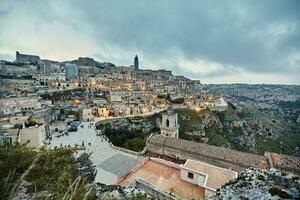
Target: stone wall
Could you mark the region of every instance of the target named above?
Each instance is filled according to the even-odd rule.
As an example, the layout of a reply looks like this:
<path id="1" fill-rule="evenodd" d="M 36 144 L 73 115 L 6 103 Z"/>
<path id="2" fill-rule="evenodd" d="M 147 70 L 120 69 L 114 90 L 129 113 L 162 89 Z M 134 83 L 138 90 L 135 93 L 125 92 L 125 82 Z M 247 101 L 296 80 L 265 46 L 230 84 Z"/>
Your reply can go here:
<path id="1" fill-rule="evenodd" d="M 110 144 L 111 148 L 121 151 L 125 153 L 131 154 L 136 156 L 140 156 L 141 154 L 141 152 L 136 152 L 131 150 L 116 146 L 111 143 Z"/>
<path id="2" fill-rule="evenodd" d="M 254 167 L 264 168 L 268 167 L 267 160 L 264 156 L 242 152 L 206 144 L 193 142 L 180 139 L 172 138 L 168 137 L 164 137 L 160 135 L 156 135 L 147 140 L 147 147 L 150 152 L 168 156 L 175 158 L 184 159 L 189 159 L 200 160 L 208 163 L 214 165 L 219 166 L 224 168 L 228 168 L 238 172 L 242 172 L 245 168 Z"/>
<path id="3" fill-rule="evenodd" d="M 166 200 L 175 200 L 178 198 L 176 198 L 173 196 L 172 196 L 166 192 L 161 190 L 150 183 L 146 181 L 139 179 L 137 179 L 133 184 L 135 187 L 143 190 L 147 193 L 154 197 L 155 199 Z"/>
<path id="4" fill-rule="evenodd" d="M 181 169 L 179 165 L 173 162 L 172 162 L 162 159 L 154 157 L 149 157 L 149 160 L 165 165 L 169 166 L 170 167 L 175 168 L 180 170 Z"/>
<path id="5" fill-rule="evenodd" d="M 149 159 L 149 157 L 146 157 L 142 159 L 137 163 L 139 164 L 137 164 L 132 168 L 120 177 L 118 179 L 115 184 L 119 185 L 117 184 L 119 184 L 126 179 L 129 175 L 133 173 L 145 164 Z"/>

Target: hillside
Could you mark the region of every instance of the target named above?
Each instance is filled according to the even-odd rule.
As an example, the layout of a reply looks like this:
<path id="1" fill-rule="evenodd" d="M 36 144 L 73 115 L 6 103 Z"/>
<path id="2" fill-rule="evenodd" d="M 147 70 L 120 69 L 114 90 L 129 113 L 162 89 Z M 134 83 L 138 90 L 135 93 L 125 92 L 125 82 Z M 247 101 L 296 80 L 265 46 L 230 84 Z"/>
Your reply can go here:
<path id="1" fill-rule="evenodd" d="M 228 110 L 221 112 L 206 110 L 197 111 L 189 109 L 174 109 L 179 115 L 180 132 L 179 137 L 182 139 L 210 144 L 247 152 L 262 154 L 266 151 L 288 154 L 293 155 L 295 147 L 300 146 L 300 141 L 295 134 L 286 132 L 282 125 L 276 121 L 269 118 L 251 105 L 242 105 L 237 107 L 229 103 Z M 102 131 L 114 145 L 136 151 L 142 150 L 148 136 L 152 133 L 158 133 L 160 129 L 158 125 L 161 119 L 161 113 L 152 116 L 109 120 L 98 122 L 97 129 Z"/>
<path id="2" fill-rule="evenodd" d="M 266 151 L 278 152 L 282 151 L 285 154 L 293 154 L 295 147 L 300 146 L 300 142 L 295 134 L 285 132 L 284 128 L 274 120 L 270 119 L 252 106 L 248 105 L 242 105 L 238 107 L 229 104 L 229 110 L 222 112 L 215 112 L 207 110 L 203 110 L 198 112 L 187 109 L 175 110 L 179 113 L 180 133 L 180 138 L 188 140 L 191 140 L 219 146 L 222 146 L 238 150 L 255 153 L 262 154 Z"/>

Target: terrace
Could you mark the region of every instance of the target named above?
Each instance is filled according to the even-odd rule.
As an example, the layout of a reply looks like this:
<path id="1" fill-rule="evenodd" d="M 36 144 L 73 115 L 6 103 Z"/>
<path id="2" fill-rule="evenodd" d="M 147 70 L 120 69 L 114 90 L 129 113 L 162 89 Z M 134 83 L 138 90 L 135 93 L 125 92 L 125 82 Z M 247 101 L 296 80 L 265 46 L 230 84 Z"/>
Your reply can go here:
<path id="1" fill-rule="evenodd" d="M 182 180 L 181 177 L 179 168 L 173 167 L 156 161 L 152 159 L 150 159 L 133 171 L 128 175 L 122 179 L 117 182 L 120 186 L 126 186 L 132 183 L 137 179 L 141 179 L 154 185 L 155 187 L 160 189 L 177 197 L 185 199 L 196 198 L 204 198 L 205 194 L 205 189 L 193 184 Z"/>

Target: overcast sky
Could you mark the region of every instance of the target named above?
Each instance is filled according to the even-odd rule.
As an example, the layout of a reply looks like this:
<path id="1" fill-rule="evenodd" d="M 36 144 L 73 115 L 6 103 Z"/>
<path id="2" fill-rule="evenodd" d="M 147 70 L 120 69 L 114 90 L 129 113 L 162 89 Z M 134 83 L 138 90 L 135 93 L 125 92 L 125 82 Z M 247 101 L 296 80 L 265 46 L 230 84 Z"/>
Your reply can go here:
<path id="1" fill-rule="evenodd" d="M 43 58 L 62 61 L 88 56 L 100 61 L 107 61 L 120 65 L 130 66 L 136 53 L 139 57 L 141 68 L 147 68 L 156 69 L 161 68 L 172 70 L 175 75 L 184 75 L 193 79 L 200 79 L 204 83 L 234 83 L 238 82 L 255 83 L 271 83 L 300 84 L 300 0 L 230 0 L 226 1 L 214 0 L 201 1 L 197 0 L 83 0 L 0 0 L 0 59 L 13 60 L 17 49 L 22 53 L 36 54 Z"/>

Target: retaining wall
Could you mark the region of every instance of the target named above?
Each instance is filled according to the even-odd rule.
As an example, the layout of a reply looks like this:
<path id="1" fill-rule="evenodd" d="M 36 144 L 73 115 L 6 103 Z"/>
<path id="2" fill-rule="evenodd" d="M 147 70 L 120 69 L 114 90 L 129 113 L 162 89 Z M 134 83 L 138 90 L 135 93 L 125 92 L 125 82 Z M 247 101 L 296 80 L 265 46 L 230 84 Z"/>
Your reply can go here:
<path id="1" fill-rule="evenodd" d="M 167 166 L 181 170 L 179 169 L 181 169 L 179 165 L 173 162 L 172 162 L 162 159 L 154 157 L 150 157 L 149 159 L 153 161 Z"/>
<path id="2" fill-rule="evenodd" d="M 114 146 L 114 145 L 110 143 L 111 148 L 124 152 L 130 154 L 137 156 L 140 156 L 142 154 L 140 152 L 136 152 L 131 150 L 120 147 Z"/>
<path id="3" fill-rule="evenodd" d="M 172 196 L 168 193 L 157 188 L 152 184 L 146 181 L 140 179 L 136 179 L 134 183 L 133 184 L 135 187 L 143 190 L 147 193 L 154 197 L 154 198 L 162 200 L 176 200 L 178 199 L 173 196 Z"/>
<path id="4" fill-rule="evenodd" d="M 120 176 L 116 182 L 117 185 L 121 184 L 121 182 L 127 178 L 127 176 L 133 173 L 145 164 L 149 159 L 149 157 L 144 157 L 143 159 L 138 162 L 138 164 L 137 164 L 123 175 L 121 177 Z"/>

